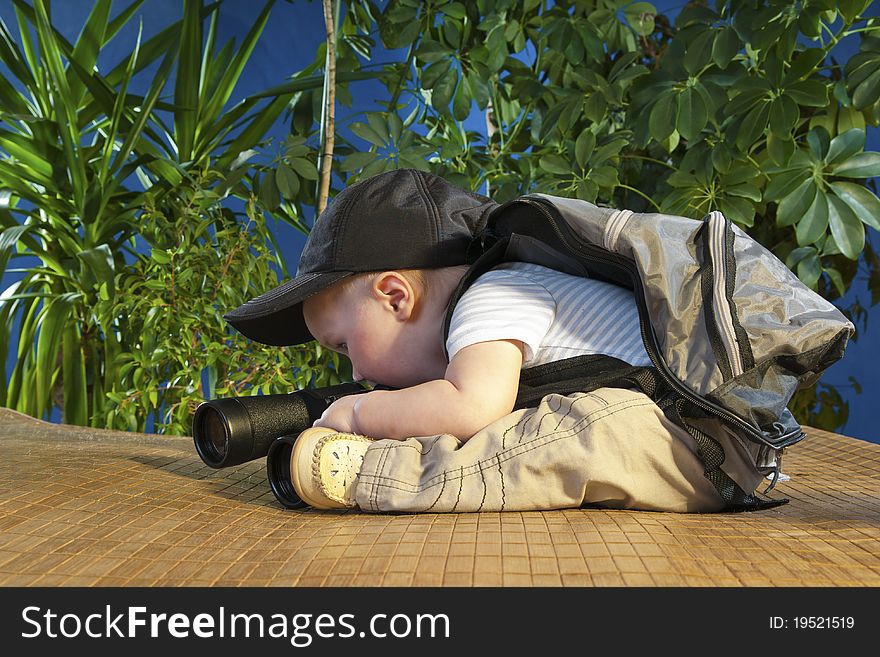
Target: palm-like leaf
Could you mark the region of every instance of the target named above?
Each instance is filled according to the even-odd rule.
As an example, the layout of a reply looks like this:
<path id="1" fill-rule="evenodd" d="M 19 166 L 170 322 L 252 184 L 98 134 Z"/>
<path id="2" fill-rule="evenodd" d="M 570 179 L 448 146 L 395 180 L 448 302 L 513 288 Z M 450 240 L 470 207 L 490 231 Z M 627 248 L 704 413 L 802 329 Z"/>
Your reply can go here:
<path id="1" fill-rule="evenodd" d="M 230 165 L 238 155 L 260 141 L 298 89 L 320 86 L 320 77 L 301 81 L 270 94 L 243 101 L 227 112 L 225 107 L 267 21 L 274 0 L 269 0 L 239 50 L 227 43 L 218 59 L 214 48 L 218 3 L 205 5 L 199 0 L 185 0 L 183 17 L 141 44 L 140 30 L 132 52 L 103 76 L 95 66 L 100 51 L 134 16 L 144 0 L 135 0 L 110 20 L 111 0 L 96 0 L 75 43 L 71 43 L 51 24 L 47 0 L 13 0 L 19 32 L 17 40 L 0 20 L 0 59 L 9 72 L 0 79 L 0 258 L 4 273 L 13 258 L 35 256 L 41 264 L 31 268 L 0 297 L 0 347 L 4 356 L 12 345 L 17 360 L 0 399 L 3 404 L 37 416 L 45 416 L 55 404 L 56 387 L 64 391 L 63 417 L 68 421 L 101 423 L 107 414 L 107 393 L 117 388 L 119 375 L 115 362 L 135 337 L 118 335 L 115 318 L 94 312 L 100 298 L 113 298 L 117 274 L 125 269 L 125 246 L 139 231 L 139 216 L 146 202 L 145 189 L 131 185 L 133 178 L 148 186 L 162 182 L 153 202 L 219 156 Z M 131 92 L 133 77 L 157 60 L 160 64 L 143 96 Z M 160 100 L 176 67 L 177 76 L 172 104 Z M 162 123 L 158 109 L 173 113 L 171 130 Z M 210 17 L 208 44 L 202 45 L 202 23 Z M 17 330 L 18 345 L 8 344 Z"/>

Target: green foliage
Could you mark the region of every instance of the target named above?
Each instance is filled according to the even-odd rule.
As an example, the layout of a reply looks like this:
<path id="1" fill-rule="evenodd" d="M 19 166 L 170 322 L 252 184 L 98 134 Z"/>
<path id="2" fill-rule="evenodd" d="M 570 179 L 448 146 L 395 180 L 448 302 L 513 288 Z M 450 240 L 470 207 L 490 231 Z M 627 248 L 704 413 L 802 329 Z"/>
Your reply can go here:
<path id="1" fill-rule="evenodd" d="M 880 215 L 874 177 L 880 175 L 880 153 L 865 152 L 865 130 L 880 123 L 880 25 L 870 0 L 739 0 L 689 3 L 672 24 L 649 3 L 620 0 L 389 0 L 337 0 L 343 4 L 337 31 L 337 100 L 352 109 L 359 79 L 379 79 L 386 89 L 372 106 L 338 114 L 334 168 L 336 189 L 370 174 L 398 167 L 419 167 L 503 201 L 536 190 L 639 211 L 658 210 L 696 217 L 719 209 L 788 264 L 807 285 L 838 301 L 858 276 L 868 280 L 873 304 L 880 298 L 880 262 L 873 247 Z M 40 416 L 61 398 L 67 421 L 137 428 L 153 412 L 167 431 L 185 431 L 188 410 L 203 397 L 262 388 L 275 390 L 345 377 L 347 364 L 313 348 L 289 351 L 255 349 L 222 327 L 220 312 L 275 284 L 271 238 L 263 212 L 307 232 L 306 217 L 315 203 L 325 45 L 310 65 L 275 86 L 229 107 L 230 95 L 272 11 L 298 11 L 296 6 L 266 2 L 243 44 L 216 47 L 218 6 L 186 0 L 182 19 L 134 49 L 106 75 L 94 69 L 97 53 L 142 5 L 136 0 L 111 20 L 108 0 L 96 1 L 76 44 L 67 43 L 51 26 L 46 0 L 14 0 L 19 21 L 18 41 L 1 25 L 0 56 L 10 74 L 0 82 L 0 264 L 33 255 L 39 261 L 0 300 L 0 353 L 6 354 L 14 322 L 22 325 L 15 369 L 0 403 Z M 848 409 L 836 390 L 826 386 L 807 390 L 792 405 L 798 418 L 833 430 L 841 425 Z M 287 110 L 291 135 L 271 152 L 264 137 Z M 131 80 L 152 63 L 157 66 L 144 97 L 129 92 Z M 858 53 L 843 63 L 834 48 L 845 39 L 859 44 Z M 151 257 L 136 256 L 134 239 L 151 244 Z M 846 311 L 859 324 L 865 312 L 857 299 Z M 372 61 L 378 43 L 384 48 L 380 64 Z"/>
<path id="2" fill-rule="evenodd" d="M 147 417 L 154 416 L 157 431 L 179 434 L 188 434 L 193 411 L 200 400 L 232 395 L 287 392 L 307 384 L 328 385 L 340 382 L 338 355 L 309 348 L 269 349 L 252 343 L 222 321 L 223 312 L 279 284 L 264 221 L 252 201 L 246 207 L 247 222 L 243 222 L 229 210 L 221 207 L 211 187 L 224 179 L 217 171 L 206 170 L 198 177 L 188 177 L 167 194 L 146 193 L 140 237 L 149 243 L 149 252 L 116 277 L 115 286 L 103 289 L 93 309 L 100 325 L 107 327 L 120 345 L 113 358 L 114 377 L 101 425 L 113 428 L 144 431 Z"/>
<path id="3" fill-rule="evenodd" d="M 143 0 L 135 0 L 110 20 L 111 0 L 96 1 L 75 44 L 70 43 L 50 24 L 48 0 L 14 0 L 19 39 L 0 23 L 0 58 L 10 72 L 0 80 L 0 262 L 6 271 L 22 275 L 0 298 L 0 352 L 5 360 L 16 326 L 19 330 L 14 369 L 0 390 L 0 404 L 43 418 L 59 405 L 64 422 L 144 430 L 151 417 L 162 431 L 188 432 L 188 414 L 196 403 L 215 394 L 283 390 L 337 377 L 334 356 L 302 351 L 257 354 L 223 328 L 221 313 L 278 283 L 277 271 L 284 266 L 268 255 L 266 243 L 272 237 L 254 210 L 253 170 L 248 161 L 296 94 L 322 86 L 321 75 L 303 75 L 228 107 L 228 101 L 275 3 L 267 1 L 241 45 L 215 48 L 219 5 L 185 0 L 182 18 L 144 42 L 138 37 L 129 56 L 104 74 L 95 67 L 99 51 L 135 14 Z M 143 97 L 130 92 L 133 78 L 150 64 L 156 64 Z M 251 209 L 246 221 L 219 204 L 235 197 Z M 153 249 L 146 260 L 135 249 L 140 239 Z M 8 269 L 10 262 L 25 259 L 23 270 Z M 173 72 L 175 81 L 170 103 L 166 91 Z"/>
<path id="4" fill-rule="evenodd" d="M 374 39 L 406 56 L 386 69 L 387 94 L 375 109 L 359 112 L 337 137 L 338 169 L 346 183 L 394 167 L 415 167 L 435 172 L 465 187 L 485 191 L 502 202 L 534 190 L 635 210 L 656 210 L 700 218 L 718 209 L 788 263 L 806 284 L 832 300 L 841 298 L 859 274 L 867 278 L 874 300 L 880 295 L 880 272 L 869 241 L 880 226 L 880 207 L 873 178 L 880 175 L 880 153 L 864 152 L 866 128 L 880 124 L 880 23 L 869 0 L 800 0 L 745 0 L 688 3 L 672 24 L 649 3 L 618 0 L 447 1 L 391 0 L 381 8 L 369 0 L 347 0 L 340 47 L 342 68 L 353 72 L 369 65 Z M 795 403 L 800 416 L 836 429 L 847 415 L 834 390 L 819 394 L 813 389 Z M 834 49 L 841 41 L 858 39 L 859 53 L 843 63 Z M 303 112 L 299 134 L 313 130 L 320 116 Z M 467 129 L 478 116 L 486 131 Z M 856 305 L 843 310 L 858 320 Z"/>

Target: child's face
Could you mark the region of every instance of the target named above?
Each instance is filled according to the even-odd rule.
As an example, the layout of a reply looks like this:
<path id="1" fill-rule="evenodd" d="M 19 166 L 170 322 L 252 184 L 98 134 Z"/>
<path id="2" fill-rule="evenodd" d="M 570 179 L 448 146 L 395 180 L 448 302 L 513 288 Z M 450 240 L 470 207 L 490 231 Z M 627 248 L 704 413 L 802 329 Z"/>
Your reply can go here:
<path id="1" fill-rule="evenodd" d="M 436 341 L 436 325 L 433 332 L 425 322 L 418 321 L 407 309 L 408 300 L 397 290 L 359 281 L 351 285 L 337 285 L 303 302 L 303 315 L 310 332 L 323 346 L 348 356 L 352 363 L 354 378 L 399 388 L 413 386 L 434 378 L 442 378 L 445 361 L 430 368 L 435 359 L 425 352 L 431 337 Z"/>

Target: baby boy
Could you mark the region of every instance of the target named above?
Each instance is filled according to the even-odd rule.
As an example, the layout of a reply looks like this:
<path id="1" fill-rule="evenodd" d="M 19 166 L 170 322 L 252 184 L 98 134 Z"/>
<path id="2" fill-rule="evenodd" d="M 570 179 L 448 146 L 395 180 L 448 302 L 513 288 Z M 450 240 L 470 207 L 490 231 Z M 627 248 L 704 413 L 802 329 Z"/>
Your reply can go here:
<path id="1" fill-rule="evenodd" d="M 532 263 L 506 262 L 479 277 L 459 296 L 459 287 L 478 249 L 478 238 L 496 203 L 420 171 L 400 170 L 369 178 L 342 191 L 318 220 L 308 239 L 295 278 L 227 315 L 228 321 L 247 336 L 266 344 L 298 344 L 312 339 L 350 358 L 355 379 L 395 388 L 342 397 L 331 405 L 313 427 L 298 437 L 291 454 L 291 483 L 305 502 L 317 508 L 358 508 L 375 511 L 420 511 L 557 508 L 592 502 L 612 506 L 693 511 L 720 509 L 721 499 L 705 478 L 691 437 L 667 420 L 648 397 L 632 390 L 608 389 L 569 398 L 553 396 L 540 402 L 548 408 L 513 412 L 522 369 L 585 354 L 604 354 L 634 365 L 651 365 L 641 340 L 637 310 L 630 291 L 600 281 L 566 274 Z M 535 414 L 562 413 L 550 433 Z M 447 328 L 447 310 L 452 298 L 458 299 Z M 507 436 L 516 428 L 516 444 Z"/>

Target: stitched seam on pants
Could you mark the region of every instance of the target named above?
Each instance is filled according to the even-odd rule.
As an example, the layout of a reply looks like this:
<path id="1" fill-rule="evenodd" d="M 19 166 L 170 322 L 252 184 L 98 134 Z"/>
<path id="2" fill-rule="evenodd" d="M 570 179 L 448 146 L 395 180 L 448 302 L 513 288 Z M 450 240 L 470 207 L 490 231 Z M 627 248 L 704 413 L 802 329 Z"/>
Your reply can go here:
<path id="1" fill-rule="evenodd" d="M 446 487 L 447 479 L 447 473 L 445 470 L 443 473 L 443 481 L 437 483 L 443 483 L 438 494 L 433 503 L 422 512 L 427 512 L 434 508 L 441 498 Z M 401 490 L 402 489 L 390 486 L 385 486 L 388 488 L 393 488 L 397 490 Z"/>
<path id="2" fill-rule="evenodd" d="M 442 436 L 442 434 L 435 437 L 431 443 L 427 451 L 419 452 L 424 456 L 430 453 L 436 445 Z M 416 446 L 408 445 L 413 448 L 416 449 Z"/>
<path id="3" fill-rule="evenodd" d="M 609 405 L 581 419 L 568 429 L 557 435 L 553 433 L 543 436 L 543 440 L 534 439 L 537 444 L 527 447 L 513 454 L 509 453 L 519 449 L 521 443 L 502 454 L 495 454 L 491 457 L 468 467 L 469 472 L 465 474 L 463 466 L 459 467 L 462 472 L 461 477 L 469 477 L 493 465 L 497 458 L 499 472 L 502 476 L 502 510 L 504 502 L 504 493 L 503 472 L 501 472 L 501 463 L 571 436 L 597 422 L 629 408 L 657 406 L 649 399 L 644 400 L 628 400 Z M 449 471 L 444 470 L 441 474 L 436 475 L 420 486 L 409 484 L 407 482 L 384 475 L 375 475 L 365 474 L 359 475 L 384 487 L 409 493 L 420 493 L 438 485 L 447 483 Z M 388 450 L 405 447 L 405 445 L 394 445 Z M 443 476 L 443 481 L 434 481 Z M 429 509 L 436 505 L 436 499 Z"/>
<path id="4" fill-rule="evenodd" d="M 486 499 L 487 495 L 488 489 L 484 474 L 484 469 L 480 468 L 479 472 L 481 477 L 482 485 L 483 483 L 483 495 L 479 506 L 477 510 L 478 512 L 482 510 L 485 504 Z"/>
<path id="5" fill-rule="evenodd" d="M 627 399 L 610 404 L 603 398 L 591 392 L 585 393 L 576 398 L 562 398 L 565 399 L 570 399 L 571 403 L 562 418 L 558 421 L 556 427 L 548 435 L 552 435 L 559 430 L 562 423 L 573 411 L 575 404 L 586 399 L 597 400 L 602 403 L 602 407 L 596 409 L 590 414 L 581 419 L 580 421 L 589 418 L 598 413 L 606 411 L 610 414 L 616 413 L 619 406 L 627 407 L 636 400 Z M 538 431 L 540 431 L 540 426 L 548 415 L 559 413 L 563 407 L 563 403 L 560 403 L 559 407 L 551 410 L 546 413 L 540 418 L 538 426 Z M 516 444 L 521 444 L 526 434 L 524 430 L 518 439 Z"/>
<path id="6" fill-rule="evenodd" d="M 506 495 L 504 479 L 502 465 L 502 461 L 500 455 L 496 454 L 495 457 L 498 463 L 498 467 L 501 484 L 501 506 L 500 508 L 502 512 L 505 508 L 506 502 Z M 479 471 L 482 473 L 483 469 L 478 462 Z"/>
<path id="7" fill-rule="evenodd" d="M 463 466 L 459 468 L 460 475 L 459 480 L 460 484 L 458 494 L 455 503 L 452 508 L 450 512 L 455 512 L 461 499 L 461 495 L 463 488 L 464 479 Z"/>
<path id="8" fill-rule="evenodd" d="M 571 412 L 576 401 L 575 399 L 571 399 L 571 403 L 569 407 L 569 409 L 565 416 L 559 420 L 559 421 L 554 429 L 554 431 L 558 431 L 561 425 L 568 413 L 572 413 Z M 521 436 L 520 441 L 517 442 L 521 442 L 522 438 Z M 560 404 L 560 408 L 561 410 L 561 406 Z"/>
<path id="9" fill-rule="evenodd" d="M 502 437 L 502 449 L 506 449 L 506 438 L 508 433 L 512 431 L 516 428 L 521 424 L 526 421 L 531 417 L 525 414 L 516 424 L 510 427 L 503 432 Z"/>
<path id="10" fill-rule="evenodd" d="M 380 511 L 378 502 L 379 490 L 384 478 L 380 475 L 371 475 L 367 473 L 359 473 L 358 478 L 364 482 L 370 484 L 370 488 L 367 497 L 370 511 Z M 424 456 L 430 453 L 442 436 L 438 435 L 431 443 L 429 448 L 423 453 L 420 448 L 409 444 L 397 444 L 391 443 L 381 446 L 382 452 L 378 458 L 377 456 L 378 467 L 376 468 L 377 472 L 382 472 L 386 461 L 392 447 L 409 447 L 413 449 L 418 449 L 421 455 Z M 432 508 L 439 500 L 439 496 L 431 506 Z"/>
<path id="11" fill-rule="evenodd" d="M 375 511 L 379 510 L 378 504 L 379 486 L 379 482 L 375 482 L 370 497 L 371 509 Z M 384 445 L 382 453 L 379 458 L 379 464 L 378 471 L 381 472 L 390 453 L 391 445 Z"/>

